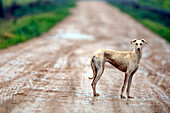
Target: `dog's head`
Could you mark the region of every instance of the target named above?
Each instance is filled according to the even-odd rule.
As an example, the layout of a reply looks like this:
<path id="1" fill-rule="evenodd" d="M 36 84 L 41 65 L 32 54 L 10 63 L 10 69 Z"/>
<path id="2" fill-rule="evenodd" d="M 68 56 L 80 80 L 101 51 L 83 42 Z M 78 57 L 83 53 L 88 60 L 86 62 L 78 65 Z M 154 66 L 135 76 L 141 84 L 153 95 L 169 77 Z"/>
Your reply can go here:
<path id="1" fill-rule="evenodd" d="M 135 50 L 137 51 L 141 51 L 144 44 L 147 44 L 147 41 L 143 39 L 139 40 L 135 39 L 131 41 L 131 44 L 135 44 Z"/>

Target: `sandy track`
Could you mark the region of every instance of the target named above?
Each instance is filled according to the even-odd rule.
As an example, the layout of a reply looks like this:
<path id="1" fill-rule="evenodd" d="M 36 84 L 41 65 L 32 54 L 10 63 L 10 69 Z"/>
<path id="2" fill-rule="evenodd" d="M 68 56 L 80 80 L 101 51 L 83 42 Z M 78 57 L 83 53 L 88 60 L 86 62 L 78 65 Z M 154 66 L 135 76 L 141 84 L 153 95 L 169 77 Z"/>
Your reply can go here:
<path id="1" fill-rule="evenodd" d="M 44 113 L 55 112 L 123 112 L 170 112 L 170 79 L 169 75 L 170 71 L 170 48 L 167 42 L 141 25 L 133 19 L 125 14 L 124 14 L 117 9 L 104 2 L 78 2 L 77 7 L 72 10 L 72 15 L 46 33 L 39 37 L 28 42 L 0 51 L 0 112 L 11 112 L 15 113 L 24 112 L 22 113 L 31 112 L 40 112 Z M 143 38 L 147 40 L 148 44 L 144 49 L 140 67 L 133 79 L 131 90 L 131 95 L 135 96 L 135 98 L 126 100 L 120 99 L 120 91 L 124 77 L 124 73 L 121 72 L 107 64 L 106 65 L 105 71 L 101 79 L 97 85 L 97 90 L 100 94 L 100 96 L 95 98 L 92 96 L 91 81 L 87 78 L 93 75 L 90 66 L 90 59 L 92 54 L 95 50 L 103 48 L 108 49 L 113 49 L 125 51 L 129 51 L 133 49 L 133 45 L 130 45 L 130 41 L 135 38 Z"/>

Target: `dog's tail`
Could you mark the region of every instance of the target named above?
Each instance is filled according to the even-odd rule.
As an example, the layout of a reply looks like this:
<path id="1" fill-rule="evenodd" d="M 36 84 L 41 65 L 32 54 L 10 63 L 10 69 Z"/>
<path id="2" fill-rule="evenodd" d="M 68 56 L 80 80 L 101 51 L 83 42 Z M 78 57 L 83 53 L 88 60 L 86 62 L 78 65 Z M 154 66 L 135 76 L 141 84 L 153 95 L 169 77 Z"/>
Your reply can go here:
<path id="1" fill-rule="evenodd" d="M 96 68 L 94 64 L 94 60 L 95 56 L 93 56 L 91 60 L 91 67 L 93 71 L 93 77 L 89 77 L 89 79 L 92 79 L 96 76 L 97 72 Z"/>

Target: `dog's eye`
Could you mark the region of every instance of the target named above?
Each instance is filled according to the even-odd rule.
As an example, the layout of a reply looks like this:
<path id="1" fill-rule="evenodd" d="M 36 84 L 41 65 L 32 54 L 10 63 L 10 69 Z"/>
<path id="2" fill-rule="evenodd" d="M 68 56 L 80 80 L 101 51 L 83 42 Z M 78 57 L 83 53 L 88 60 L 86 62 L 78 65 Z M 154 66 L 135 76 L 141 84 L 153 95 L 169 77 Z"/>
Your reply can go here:
<path id="1" fill-rule="evenodd" d="M 142 43 L 139 44 L 142 45 Z"/>
<path id="2" fill-rule="evenodd" d="M 135 44 L 138 45 L 138 43 Z"/>

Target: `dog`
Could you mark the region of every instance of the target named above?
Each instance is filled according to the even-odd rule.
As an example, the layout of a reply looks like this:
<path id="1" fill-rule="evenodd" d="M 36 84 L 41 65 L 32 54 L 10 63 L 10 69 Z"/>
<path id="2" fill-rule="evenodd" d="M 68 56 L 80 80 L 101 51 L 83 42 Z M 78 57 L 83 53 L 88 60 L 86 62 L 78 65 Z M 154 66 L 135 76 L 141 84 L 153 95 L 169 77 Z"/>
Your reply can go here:
<path id="1" fill-rule="evenodd" d="M 129 95 L 132 78 L 136 71 L 138 70 L 141 57 L 142 57 L 142 48 L 144 44 L 147 44 L 146 40 L 143 39 L 139 40 L 135 39 L 131 41 L 131 44 L 135 43 L 135 48 L 133 51 L 127 52 L 122 52 L 113 50 L 105 49 L 101 49 L 95 52 L 92 57 L 91 60 L 91 67 L 93 71 L 93 77 L 88 79 L 93 79 L 92 83 L 91 84 L 93 91 L 93 93 L 94 97 L 99 95 L 100 94 L 96 93 L 96 85 L 99 79 L 100 79 L 102 75 L 104 70 L 104 66 L 105 62 L 109 62 L 112 65 L 118 69 L 123 72 L 125 72 L 125 76 L 123 85 L 121 90 L 121 94 L 120 97 L 125 99 L 126 98 L 123 94 L 126 87 L 126 84 L 127 86 L 127 98 L 135 98 Z M 129 84 L 127 85 L 127 82 Z"/>

